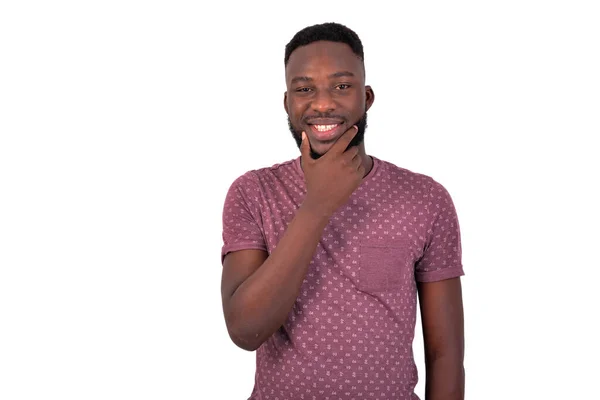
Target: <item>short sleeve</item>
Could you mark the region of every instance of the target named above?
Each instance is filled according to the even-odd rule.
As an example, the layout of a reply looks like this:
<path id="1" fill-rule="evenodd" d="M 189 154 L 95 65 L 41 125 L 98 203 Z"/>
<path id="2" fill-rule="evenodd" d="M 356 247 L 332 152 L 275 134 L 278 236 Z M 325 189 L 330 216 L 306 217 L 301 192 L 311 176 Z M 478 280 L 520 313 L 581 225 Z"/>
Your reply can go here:
<path id="1" fill-rule="evenodd" d="M 415 279 L 419 282 L 430 282 L 443 280 L 464 275 L 462 263 L 462 255 L 460 229 L 454 204 L 448 191 L 440 184 L 433 180 L 430 192 L 429 205 L 431 224 L 427 232 L 427 240 L 423 255 L 415 267 Z"/>
<path id="2" fill-rule="evenodd" d="M 258 184 L 254 180 L 249 172 L 236 179 L 230 187 L 226 196 L 223 209 L 222 222 L 223 227 L 222 232 L 223 245 L 221 252 L 221 262 L 227 253 L 245 249 L 257 249 L 267 251 L 262 229 L 262 221 L 259 210 L 260 194 Z"/>

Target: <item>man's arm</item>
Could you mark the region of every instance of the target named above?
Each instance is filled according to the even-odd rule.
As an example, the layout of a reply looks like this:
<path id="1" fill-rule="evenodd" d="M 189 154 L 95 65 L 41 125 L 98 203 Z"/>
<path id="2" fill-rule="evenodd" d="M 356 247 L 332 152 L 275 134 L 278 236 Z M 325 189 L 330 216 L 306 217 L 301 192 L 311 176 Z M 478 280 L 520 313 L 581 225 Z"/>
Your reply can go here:
<path id="1" fill-rule="evenodd" d="M 255 350 L 283 324 L 297 297 L 309 264 L 328 218 L 314 216 L 310 211 L 301 208 L 289 225 L 277 247 L 269 257 L 263 250 L 242 250 L 226 254 L 223 264 L 222 287 L 222 298 L 227 328 L 233 342 L 241 348 L 251 351 Z"/>
<path id="2" fill-rule="evenodd" d="M 418 289 L 425 348 L 426 378 L 425 400 L 463 400 L 465 382 L 463 361 L 464 357 L 464 322 L 461 283 L 459 277 L 435 282 L 418 283 Z"/>
<path id="3" fill-rule="evenodd" d="M 306 197 L 276 247 L 270 255 L 261 250 L 242 250 L 229 253 L 224 257 L 221 289 L 223 307 L 227 328 L 232 341 L 241 348 L 251 351 L 256 349 L 283 325 L 298 295 L 312 257 L 325 227 L 334 211 L 346 202 L 352 193 L 359 185 L 364 175 L 364 169 L 358 149 L 354 146 L 346 151 L 349 144 L 357 132 L 357 128 L 351 128 L 339 139 L 326 154 L 317 160 L 311 159 L 308 139 L 304 136 L 301 146 L 303 167 L 307 189 Z"/>

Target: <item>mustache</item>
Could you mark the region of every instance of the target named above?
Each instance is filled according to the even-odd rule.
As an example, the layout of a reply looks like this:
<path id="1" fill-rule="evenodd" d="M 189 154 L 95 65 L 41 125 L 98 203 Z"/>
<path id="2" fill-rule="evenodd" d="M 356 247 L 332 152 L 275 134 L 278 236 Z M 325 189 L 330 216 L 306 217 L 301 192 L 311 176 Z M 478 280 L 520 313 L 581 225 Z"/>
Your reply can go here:
<path id="1" fill-rule="evenodd" d="M 331 119 L 340 120 L 344 122 L 347 122 L 347 118 L 341 115 L 332 114 L 328 113 L 319 113 L 321 114 L 316 114 L 303 118 L 302 121 L 307 124 L 310 124 L 310 122 L 316 119 Z"/>

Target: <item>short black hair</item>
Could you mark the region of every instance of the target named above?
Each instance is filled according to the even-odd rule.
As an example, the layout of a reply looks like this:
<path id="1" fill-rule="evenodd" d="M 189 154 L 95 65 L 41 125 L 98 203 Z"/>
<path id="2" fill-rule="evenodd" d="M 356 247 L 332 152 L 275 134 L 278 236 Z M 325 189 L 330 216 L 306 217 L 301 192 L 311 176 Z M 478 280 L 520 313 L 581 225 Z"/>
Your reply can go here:
<path id="1" fill-rule="evenodd" d="M 297 32 L 286 46 L 285 50 L 284 65 L 287 66 L 291 53 L 299 47 L 304 46 L 317 41 L 324 41 L 339 42 L 348 44 L 352 50 L 360 60 L 364 62 L 364 55 L 362 42 L 357 34 L 349 28 L 341 24 L 331 22 L 309 26 Z"/>

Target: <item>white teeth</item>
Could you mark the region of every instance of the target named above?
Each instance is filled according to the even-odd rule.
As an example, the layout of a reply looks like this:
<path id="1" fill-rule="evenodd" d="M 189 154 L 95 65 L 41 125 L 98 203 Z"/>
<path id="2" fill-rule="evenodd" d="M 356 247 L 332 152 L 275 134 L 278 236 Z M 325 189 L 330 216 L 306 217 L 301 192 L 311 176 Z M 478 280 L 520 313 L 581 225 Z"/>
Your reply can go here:
<path id="1" fill-rule="evenodd" d="M 330 125 L 314 125 L 317 131 L 321 132 L 328 131 L 334 129 L 337 125 L 338 124 L 334 124 Z"/>

